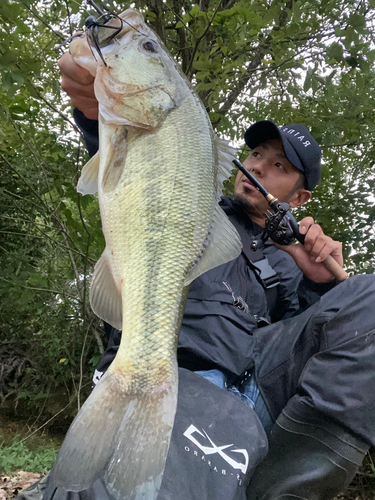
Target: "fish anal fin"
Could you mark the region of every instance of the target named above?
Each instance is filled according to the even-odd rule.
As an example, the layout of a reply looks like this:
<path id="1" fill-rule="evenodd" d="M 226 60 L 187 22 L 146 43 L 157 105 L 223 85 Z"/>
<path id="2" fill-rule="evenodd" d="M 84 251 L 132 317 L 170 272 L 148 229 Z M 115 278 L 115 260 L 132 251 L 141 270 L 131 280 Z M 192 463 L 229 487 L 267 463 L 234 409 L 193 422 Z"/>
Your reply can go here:
<path id="1" fill-rule="evenodd" d="M 124 389 L 123 376 L 119 371 L 108 371 L 87 400 L 72 424 L 61 448 L 43 500 L 51 500 L 56 490 L 83 492 L 92 489 L 92 485 L 100 481 L 103 491 L 107 491 L 111 500 L 155 500 L 160 487 L 172 431 L 177 399 L 177 374 L 175 383 L 167 383 L 163 386 L 152 387 L 146 391 L 134 391 L 129 393 Z"/>
<path id="2" fill-rule="evenodd" d="M 106 248 L 95 266 L 90 288 L 90 302 L 92 309 L 96 315 L 109 324 L 120 330 L 122 329 L 122 304 L 121 295 L 114 280 L 109 262 L 108 254 L 109 254 L 108 248 Z"/>
<path id="3" fill-rule="evenodd" d="M 202 255 L 198 262 L 191 269 L 185 279 L 184 285 L 186 286 L 202 274 L 220 265 L 235 259 L 240 254 L 242 247 L 241 241 L 237 231 L 231 223 L 219 205 L 217 205 L 209 233 L 204 244 L 204 250 Z"/>
<path id="4" fill-rule="evenodd" d="M 98 189 L 98 178 L 100 158 L 98 151 L 85 165 L 82 170 L 80 178 L 77 185 L 77 191 L 83 195 L 89 194 L 93 194 L 97 193 Z"/>

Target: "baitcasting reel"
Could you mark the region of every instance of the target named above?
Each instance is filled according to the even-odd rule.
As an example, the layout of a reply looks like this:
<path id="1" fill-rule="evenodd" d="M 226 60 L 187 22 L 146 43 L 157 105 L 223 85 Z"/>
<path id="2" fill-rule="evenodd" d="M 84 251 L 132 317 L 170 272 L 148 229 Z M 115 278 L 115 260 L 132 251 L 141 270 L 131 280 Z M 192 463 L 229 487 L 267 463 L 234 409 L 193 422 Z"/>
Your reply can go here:
<path id="1" fill-rule="evenodd" d="M 286 202 L 281 202 L 271 194 L 267 192 L 265 188 L 257 181 L 253 175 L 249 173 L 243 165 L 237 160 L 233 160 L 233 162 L 266 199 L 273 212 L 270 211 L 266 213 L 265 227 L 260 237 L 260 240 L 254 240 L 252 246 L 252 250 L 256 250 L 260 248 L 269 237 L 276 243 L 282 245 L 290 245 L 296 239 L 303 244 L 305 239 L 304 235 L 300 234 L 299 230 L 299 226 L 293 215 L 289 212 L 290 206 Z"/>

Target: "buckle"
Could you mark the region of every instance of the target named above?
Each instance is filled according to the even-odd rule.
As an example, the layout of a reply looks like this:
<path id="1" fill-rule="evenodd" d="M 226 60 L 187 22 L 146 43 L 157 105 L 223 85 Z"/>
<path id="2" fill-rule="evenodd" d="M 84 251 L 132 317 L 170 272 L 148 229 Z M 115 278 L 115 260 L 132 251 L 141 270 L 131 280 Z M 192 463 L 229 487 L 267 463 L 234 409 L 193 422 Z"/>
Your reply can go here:
<path id="1" fill-rule="evenodd" d="M 265 256 L 264 258 L 252 263 L 258 275 L 259 280 L 263 283 L 264 288 L 268 289 L 272 288 L 276 286 L 280 283 L 280 279 L 275 271 L 270 265 L 267 258 Z"/>

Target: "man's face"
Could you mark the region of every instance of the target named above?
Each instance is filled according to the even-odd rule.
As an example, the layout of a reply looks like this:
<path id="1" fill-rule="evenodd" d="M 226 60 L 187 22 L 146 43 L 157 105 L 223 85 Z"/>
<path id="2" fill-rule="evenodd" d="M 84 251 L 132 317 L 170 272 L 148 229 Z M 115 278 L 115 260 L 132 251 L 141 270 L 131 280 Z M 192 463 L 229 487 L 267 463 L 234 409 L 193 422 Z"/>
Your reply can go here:
<path id="1" fill-rule="evenodd" d="M 263 186 L 270 193 L 281 201 L 289 203 L 291 207 L 296 207 L 307 201 L 310 197 L 310 192 L 305 190 L 301 184 L 300 171 L 289 162 L 285 155 L 281 140 L 269 140 L 255 148 L 243 163 L 246 168 Z M 265 199 L 260 193 L 250 182 L 240 170 L 236 176 L 234 192 L 235 197 L 243 202 L 249 214 L 257 219 L 269 209 L 269 205 Z"/>

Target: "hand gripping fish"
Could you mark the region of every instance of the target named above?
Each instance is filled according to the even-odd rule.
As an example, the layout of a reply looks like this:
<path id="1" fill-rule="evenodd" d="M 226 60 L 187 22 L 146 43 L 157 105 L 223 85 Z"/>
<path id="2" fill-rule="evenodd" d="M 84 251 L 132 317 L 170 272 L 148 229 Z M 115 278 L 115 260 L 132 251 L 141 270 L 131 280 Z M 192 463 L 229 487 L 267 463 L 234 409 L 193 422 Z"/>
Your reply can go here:
<path id="1" fill-rule="evenodd" d="M 96 28 L 103 60 L 90 45 L 90 29 L 71 43 L 70 51 L 75 61 L 95 75 L 95 91 L 99 104 L 99 153 L 84 167 L 77 189 L 83 194 L 98 192 L 106 248 L 95 267 L 90 290 L 90 300 L 93 311 L 101 318 L 122 331 L 122 340 L 115 360 L 86 402 L 69 429 L 48 483 L 44 499 L 65 497 L 125 500 L 154 500 L 158 494 L 168 450 L 177 401 L 177 378 L 176 347 L 189 284 L 202 273 L 237 257 L 241 250 L 240 238 L 218 204 L 222 191 L 222 182 L 230 176 L 233 151 L 223 140 L 216 138 L 204 107 L 157 36 L 149 29 L 138 12 L 130 9 L 109 22 L 121 29 L 109 44 L 106 27 Z M 71 491 L 78 492 L 78 496 L 69 496 Z"/>

